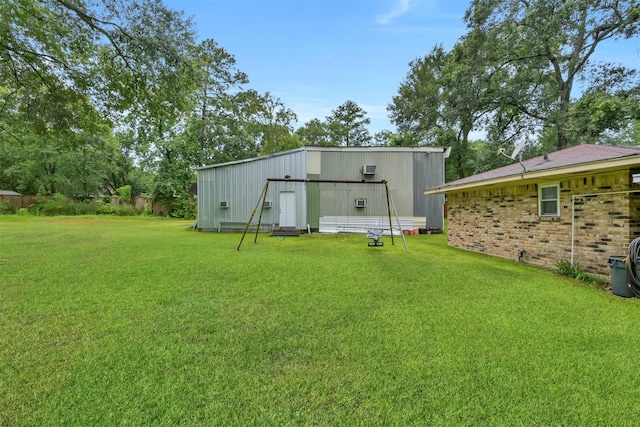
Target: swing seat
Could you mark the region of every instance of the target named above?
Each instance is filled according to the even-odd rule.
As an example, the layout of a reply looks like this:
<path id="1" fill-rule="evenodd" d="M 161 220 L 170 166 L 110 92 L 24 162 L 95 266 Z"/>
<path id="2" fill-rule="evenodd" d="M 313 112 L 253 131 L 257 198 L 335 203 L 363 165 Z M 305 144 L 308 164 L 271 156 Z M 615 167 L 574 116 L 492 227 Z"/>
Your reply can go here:
<path id="1" fill-rule="evenodd" d="M 382 230 L 378 229 L 379 230 L 368 230 L 367 234 L 367 238 L 372 239 L 372 241 L 368 242 L 368 246 L 384 246 L 384 243 L 379 241 L 382 236 Z"/>

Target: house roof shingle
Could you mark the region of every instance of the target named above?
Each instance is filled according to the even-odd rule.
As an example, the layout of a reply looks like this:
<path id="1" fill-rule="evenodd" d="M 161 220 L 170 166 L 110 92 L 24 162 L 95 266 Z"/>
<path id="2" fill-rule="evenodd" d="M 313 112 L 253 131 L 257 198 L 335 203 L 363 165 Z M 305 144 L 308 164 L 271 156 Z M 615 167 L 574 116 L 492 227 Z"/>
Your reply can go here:
<path id="1" fill-rule="evenodd" d="M 603 162 L 631 156 L 640 156 L 640 147 L 614 146 L 608 146 L 586 144 L 575 146 L 519 162 L 518 161 L 506 166 L 446 183 L 442 186 L 426 190 L 430 192 L 434 191 L 445 192 L 450 188 L 463 187 L 467 185 L 502 179 L 506 180 L 510 177 L 524 177 L 530 173 L 547 171 L 580 165 Z"/>

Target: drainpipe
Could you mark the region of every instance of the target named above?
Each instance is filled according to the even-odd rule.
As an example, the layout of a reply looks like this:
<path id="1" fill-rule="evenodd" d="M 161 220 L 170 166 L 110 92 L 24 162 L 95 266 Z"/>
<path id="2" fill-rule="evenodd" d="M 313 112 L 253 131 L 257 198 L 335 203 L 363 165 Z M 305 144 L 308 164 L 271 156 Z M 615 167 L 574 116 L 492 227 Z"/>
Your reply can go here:
<path id="1" fill-rule="evenodd" d="M 571 223 L 572 227 L 571 236 L 571 265 L 574 265 L 574 251 L 575 229 L 575 197 L 591 197 L 603 195 L 629 194 L 632 193 L 639 193 L 640 189 L 638 190 L 619 191 L 613 192 L 593 193 L 572 195 L 571 204 L 572 202 L 572 219 Z"/>

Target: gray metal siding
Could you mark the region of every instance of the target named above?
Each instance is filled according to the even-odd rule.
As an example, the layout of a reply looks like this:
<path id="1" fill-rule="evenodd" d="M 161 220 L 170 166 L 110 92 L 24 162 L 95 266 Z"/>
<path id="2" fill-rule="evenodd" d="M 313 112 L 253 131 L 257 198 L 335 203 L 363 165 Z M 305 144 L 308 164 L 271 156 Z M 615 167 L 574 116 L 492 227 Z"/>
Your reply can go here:
<path id="1" fill-rule="evenodd" d="M 199 229 L 214 229 L 214 219 L 213 215 L 214 211 L 214 205 L 216 198 L 214 182 L 214 173 L 210 170 L 206 170 L 204 171 L 198 171 L 197 177 L 198 201 L 197 199 L 198 209 L 198 216 L 197 225 Z"/>
<path id="2" fill-rule="evenodd" d="M 299 179 L 310 178 L 332 180 L 387 180 L 399 216 L 415 216 L 426 217 L 428 227 L 441 228 L 443 224 L 443 196 L 424 196 L 423 189 L 444 184 L 444 166 L 443 153 L 414 150 L 372 149 L 351 150 L 323 149 L 313 147 L 255 159 L 198 169 L 198 228 L 217 230 L 221 223 L 246 225 L 268 178 L 282 178 L 286 175 Z M 385 216 L 387 212 L 385 186 L 377 184 L 334 184 L 330 183 L 312 184 L 285 182 L 270 182 L 266 199 L 272 202 L 272 208 L 263 210 L 262 223 L 267 224 L 278 224 L 280 208 L 280 191 L 296 191 L 296 226 L 302 230 L 309 225 L 316 229 L 319 216 Z M 376 174 L 372 176 L 362 175 L 362 165 L 376 164 Z M 355 208 L 355 198 L 367 198 L 367 208 Z M 219 208 L 222 200 L 229 201 L 229 208 Z M 258 219 L 259 209 L 253 222 Z"/>
<path id="3" fill-rule="evenodd" d="M 246 224 L 254 209 L 264 188 L 267 178 L 282 178 L 288 175 L 292 178 L 306 178 L 306 151 L 296 151 L 283 155 L 261 158 L 255 161 L 238 163 L 198 170 L 199 197 L 198 202 L 198 229 L 217 229 L 221 226 L 237 228 L 237 224 Z M 262 220 L 263 224 L 277 224 L 279 220 L 279 191 L 296 191 L 296 223 L 299 228 L 306 228 L 306 192 L 304 184 L 280 182 L 270 182 L 266 199 L 272 201 L 272 208 L 263 210 Z M 230 204 L 228 208 L 220 208 L 220 201 L 226 201 Z M 256 223 L 261 210 L 259 205 L 254 220 Z"/>
<path id="4" fill-rule="evenodd" d="M 424 196 L 424 189 L 438 186 L 444 184 L 444 161 L 442 153 L 414 153 L 413 160 L 414 164 L 413 173 L 413 181 L 416 186 L 422 186 L 414 188 L 414 216 L 425 216 L 428 228 L 444 228 L 444 195 L 434 195 Z"/>
<path id="5" fill-rule="evenodd" d="M 411 152 L 381 152 L 377 151 L 349 152 L 330 151 L 322 153 L 321 179 L 348 180 L 388 180 L 391 195 L 400 216 L 413 216 L 413 189 L 412 174 L 413 164 Z M 321 216 L 328 215 L 378 216 L 387 214 L 385 185 L 343 184 L 321 184 Z M 361 167 L 367 164 L 376 165 L 376 174 L 370 177 L 362 174 Z M 355 198 L 367 198 L 367 208 L 355 208 Z"/>

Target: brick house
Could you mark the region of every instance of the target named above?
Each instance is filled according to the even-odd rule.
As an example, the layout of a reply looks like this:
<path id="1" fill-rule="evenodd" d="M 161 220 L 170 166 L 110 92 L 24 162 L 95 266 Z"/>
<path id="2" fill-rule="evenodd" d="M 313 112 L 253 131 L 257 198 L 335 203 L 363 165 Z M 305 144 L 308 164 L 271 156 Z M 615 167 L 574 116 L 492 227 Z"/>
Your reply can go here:
<path id="1" fill-rule="evenodd" d="M 558 260 L 566 260 L 578 264 L 586 271 L 607 280 L 609 276 L 607 261 L 610 255 L 626 255 L 628 244 L 640 234 L 640 147 L 622 147 L 591 145 L 580 145 L 519 162 L 515 160 L 513 164 L 425 190 L 425 194 L 447 194 L 448 240 L 450 246 L 485 253 L 552 268 Z"/>

